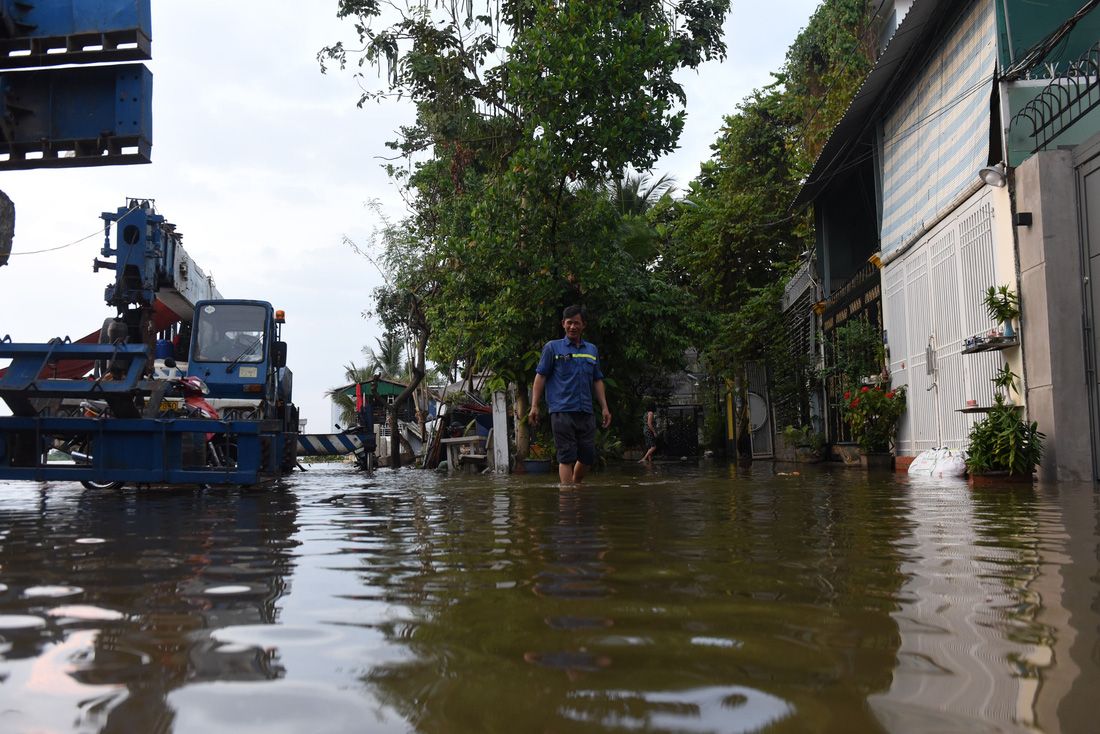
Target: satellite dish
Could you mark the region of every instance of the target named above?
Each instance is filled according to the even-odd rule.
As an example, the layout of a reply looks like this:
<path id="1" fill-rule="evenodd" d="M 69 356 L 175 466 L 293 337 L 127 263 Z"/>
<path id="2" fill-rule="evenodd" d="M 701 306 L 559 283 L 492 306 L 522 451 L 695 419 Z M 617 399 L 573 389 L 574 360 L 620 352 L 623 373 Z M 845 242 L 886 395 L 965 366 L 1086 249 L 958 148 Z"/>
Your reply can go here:
<path id="1" fill-rule="evenodd" d="M 749 428 L 751 433 L 755 433 L 761 429 L 767 424 L 768 418 L 767 404 L 763 397 L 753 392 L 748 392 Z"/>

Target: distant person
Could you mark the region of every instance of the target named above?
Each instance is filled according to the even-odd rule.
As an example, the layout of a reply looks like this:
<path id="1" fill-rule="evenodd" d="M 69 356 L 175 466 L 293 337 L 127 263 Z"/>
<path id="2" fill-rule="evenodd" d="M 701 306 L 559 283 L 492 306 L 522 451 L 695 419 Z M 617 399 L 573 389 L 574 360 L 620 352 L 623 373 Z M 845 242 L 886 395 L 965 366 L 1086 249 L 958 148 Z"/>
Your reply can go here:
<path id="1" fill-rule="evenodd" d="M 534 379 L 529 420 L 536 426 L 539 419 L 539 403 L 545 393 L 559 465 L 559 480 L 564 487 L 579 484 L 596 461 L 595 439 L 596 429 L 592 400 L 593 393 L 602 411 L 602 427 L 607 429 L 612 419 L 607 405 L 602 373 L 600 369 L 598 350 L 594 344 L 584 341 L 581 336 L 586 326 L 586 313 L 582 307 L 573 304 L 563 311 L 562 325 L 566 338 L 545 343 Z"/>
<path id="2" fill-rule="evenodd" d="M 643 418 L 643 431 L 645 443 L 647 450 L 640 462 L 651 462 L 654 454 L 657 448 L 657 444 L 655 420 L 656 416 L 656 404 L 650 403 L 646 408 L 645 414 Z"/>

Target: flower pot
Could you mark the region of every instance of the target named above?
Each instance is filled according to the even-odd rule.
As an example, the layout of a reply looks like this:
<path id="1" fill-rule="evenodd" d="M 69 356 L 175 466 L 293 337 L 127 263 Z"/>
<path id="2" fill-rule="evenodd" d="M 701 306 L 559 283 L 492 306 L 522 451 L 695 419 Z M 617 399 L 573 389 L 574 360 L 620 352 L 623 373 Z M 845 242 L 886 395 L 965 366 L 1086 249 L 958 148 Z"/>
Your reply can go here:
<path id="1" fill-rule="evenodd" d="M 861 466 L 862 462 L 860 457 L 858 448 L 851 445 L 837 445 L 836 450 L 838 456 L 845 466 Z"/>
<path id="2" fill-rule="evenodd" d="M 1006 470 L 996 470 L 980 474 L 971 474 L 968 480 L 970 487 L 995 487 L 1001 485 L 1010 485 L 1031 484 L 1033 481 L 1033 476 L 1030 472 L 1025 474 L 1017 473 L 1013 473 Z"/>
<path id="3" fill-rule="evenodd" d="M 860 454 L 860 463 L 863 468 L 869 470 L 892 470 L 894 458 L 893 454 L 889 452 L 868 452 Z"/>
<path id="4" fill-rule="evenodd" d="M 535 460 L 530 459 L 522 461 L 526 473 L 550 473 L 550 460 Z"/>

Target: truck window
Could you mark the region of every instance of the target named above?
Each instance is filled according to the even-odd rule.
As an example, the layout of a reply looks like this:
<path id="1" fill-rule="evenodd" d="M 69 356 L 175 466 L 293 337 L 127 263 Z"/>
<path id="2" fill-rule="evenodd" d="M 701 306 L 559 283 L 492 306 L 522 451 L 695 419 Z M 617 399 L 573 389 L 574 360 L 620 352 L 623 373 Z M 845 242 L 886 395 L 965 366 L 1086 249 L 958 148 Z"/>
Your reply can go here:
<path id="1" fill-rule="evenodd" d="M 193 327 L 194 343 L 191 356 L 192 360 L 211 362 L 224 362 L 257 363 L 263 361 L 266 350 L 265 337 L 266 311 L 262 306 L 250 304 L 215 304 L 202 305 L 196 316 L 196 322 Z"/>

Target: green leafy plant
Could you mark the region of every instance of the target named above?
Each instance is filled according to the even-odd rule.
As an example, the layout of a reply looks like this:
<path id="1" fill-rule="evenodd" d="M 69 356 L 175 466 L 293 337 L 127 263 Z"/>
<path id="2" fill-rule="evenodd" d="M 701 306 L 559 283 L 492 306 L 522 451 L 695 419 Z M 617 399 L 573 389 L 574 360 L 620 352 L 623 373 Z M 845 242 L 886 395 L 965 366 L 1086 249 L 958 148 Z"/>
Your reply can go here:
<path id="1" fill-rule="evenodd" d="M 597 467 L 602 468 L 606 466 L 609 460 L 614 459 L 621 459 L 623 455 L 621 440 L 610 430 L 598 430 L 596 439 Z"/>
<path id="2" fill-rule="evenodd" d="M 822 372 L 823 377 L 837 381 L 839 387 L 846 392 L 855 392 L 859 389 L 861 378 L 882 374 L 885 364 L 885 350 L 880 329 L 875 325 L 861 319 L 855 319 L 837 328 L 832 334 L 828 364 Z"/>
<path id="3" fill-rule="evenodd" d="M 825 444 L 825 434 L 814 431 L 812 426 L 807 425 L 799 427 L 788 425 L 782 432 L 784 440 L 789 446 L 796 448 L 805 447 L 809 448 L 813 452 L 820 452 Z"/>
<path id="4" fill-rule="evenodd" d="M 990 318 L 996 322 L 1008 322 L 1020 315 L 1018 295 L 1009 289 L 1008 285 L 1002 285 L 998 287 L 990 286 L 986 292 L 983 300 Z"/>
<path id="5" fill-rule="evenodd" d="M 980 475 L 995 471 L 1006 471 L 1013 474 L 1029 474 L 1041 463 L 1043 451 L 1042 441 L 1045 437 L 1035 422 L 1028 423 L 1019 417 L 1019 406 L 1008 406 L 1001 394 L 994 397 L 994 404 L 985 418 L 975 423 L 970 432 L 967 453 L 967 467 L 971 474 Z"/>
<path id="6" fill-rule="evenodd" d="M 842 408 L 844 418 L 851 427 L 853 435 L 862 451 L 866 453 L 888 452 L 901 415 L 905 411 L 906 397 L 904 385 L 887 390 L 877 385 L 872 387 L 864 386 L 857 392 L 850 391 L 845 393 Z"/>
<path id="7" fill-rule="evenodd" d="M 1018 392 L 1015 386 L 1015 380 L 1019 377 L 1010 368 L 1007 362 L 1002 367 L 991 380 L 993 385 L 1006 395 L 1010 388 L 1013 392 Z"/>

